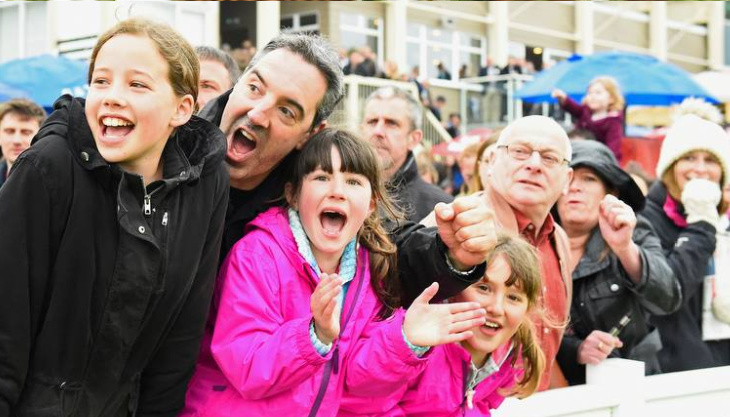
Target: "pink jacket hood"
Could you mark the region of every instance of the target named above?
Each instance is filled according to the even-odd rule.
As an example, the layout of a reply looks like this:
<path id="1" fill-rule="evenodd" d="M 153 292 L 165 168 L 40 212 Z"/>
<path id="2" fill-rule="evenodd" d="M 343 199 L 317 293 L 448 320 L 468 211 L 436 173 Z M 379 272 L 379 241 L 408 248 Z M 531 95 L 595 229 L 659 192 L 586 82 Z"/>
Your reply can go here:
<path id="1" fill-rule="evenodd" d="M 309 337 L 309 326 L 311 321 L 310 298 L 319 280 L 306 261 L 299 253 L 290 228 L 286 208 L 275 207 L 261 214 L 249 224 L 245 235 L 233 248 L 224 262 L 219 277 L 217 315 L 212 313 L 208 328 L 195 374 L 189 385 L 185 409 L 180 416 L 268 416 L 272 415 L 321 416 L 336 416 L 342 396 L 344 381 L 344 363 L 379 304 L 370 284 L 368 251 L 361 247 L 358 252 L 357 271 L 347 290 L 341 316 L 341 333 L 330 352 L 324 358 L 316 352 Z"/>

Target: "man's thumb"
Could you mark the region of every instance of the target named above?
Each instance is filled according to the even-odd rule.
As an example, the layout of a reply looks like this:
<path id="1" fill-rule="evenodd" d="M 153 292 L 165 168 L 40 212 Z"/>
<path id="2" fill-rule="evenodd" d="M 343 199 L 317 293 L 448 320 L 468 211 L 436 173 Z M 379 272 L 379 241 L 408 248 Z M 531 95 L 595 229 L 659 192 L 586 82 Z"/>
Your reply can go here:
<path id="1" fill-rule="evenodd" d="M 454 215 L 454 211 L 450 204 L 448 204 L 441 202 L 436 205 L 434 209 L 436 216 L 437 220 L 448 221 L 452 219 Z"/>

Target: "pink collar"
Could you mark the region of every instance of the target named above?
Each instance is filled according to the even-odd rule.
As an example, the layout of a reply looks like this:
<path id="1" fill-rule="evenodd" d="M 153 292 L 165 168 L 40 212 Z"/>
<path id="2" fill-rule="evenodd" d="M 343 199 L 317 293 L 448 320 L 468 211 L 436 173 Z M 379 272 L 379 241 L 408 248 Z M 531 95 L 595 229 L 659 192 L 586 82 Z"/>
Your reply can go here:
<path id="1" fill-rule="evenodd" d="M 679 212 L 679 207 L 676 201 L 668 194 L 667 195 L 666 200 L 663 209 L 666 215 L 673 221 L 675 225 L 681 228 L 686 228 L 688 224 L 685 217 Z"/>

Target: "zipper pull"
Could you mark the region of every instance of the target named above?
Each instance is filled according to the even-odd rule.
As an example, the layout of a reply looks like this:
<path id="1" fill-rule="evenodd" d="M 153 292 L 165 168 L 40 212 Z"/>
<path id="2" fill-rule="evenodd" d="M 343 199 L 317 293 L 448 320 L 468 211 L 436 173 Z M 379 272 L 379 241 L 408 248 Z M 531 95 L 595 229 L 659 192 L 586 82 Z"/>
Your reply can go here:
<path id="1" fill-rule="evenodd" d="M 339 370 L 339 345 L 334 347 L 336 348 L 335 349 L 331 360 L 333 361 L 333 368 L 334 374 L 338 374 Z"/>
<path id="2" fill-rule="evenodd" d="M 162 226 L 167 226 L 168 222 L 168 212 L 165 212 L 162 219 Z"/>
<path id="3" fill-rule="evenodd" d="M 149 194 L 145 194 L 143 204 L 143 209 L 145 216 L 150 216 L 152 212 L 151 207 L 151 197 Z"/>
<path id="4" fill-rule="evenodd" d="M 473 399 L 475 392 L 475 390 L 473 389 L 469 389 L 466 393 L 466 400 L 468 409 L 471 410 L 473 409 Z"/>

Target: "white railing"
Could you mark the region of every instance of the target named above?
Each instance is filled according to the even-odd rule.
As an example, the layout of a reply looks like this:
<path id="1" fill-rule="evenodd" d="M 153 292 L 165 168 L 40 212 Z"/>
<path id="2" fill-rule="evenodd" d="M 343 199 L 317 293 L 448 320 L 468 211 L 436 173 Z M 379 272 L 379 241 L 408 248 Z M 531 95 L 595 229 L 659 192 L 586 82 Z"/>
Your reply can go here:
<path id="1" fill-rule="evenodd" d="M 329 119 L 331 125 L 348 129 L 354 132 L 359 132 L 363 114 L 365 101 L 370 94 L 379 88 L 386 86 L 395 86 L 412 93 L 415 99 L 420 103 L 417 88 L 414 83 L 369 77 L 363 77 L 355 75 L 345 76 L 345 95 Z M 430 146 L 451 140 L 450 136 L 431 112 L 427 108 L 422 108 L 423 116 L 423 142 Z"/>
<path id="2" fill-rule="evenodd" d="M 587 384 L 538 393 L 524 400 L 508 399 L 492 415 L 496 417 L 685 417 L 696 415 L 707 417 L 730 417 L 730 366 L 644 377 L 644 363 L 630 360 L 611 358 L 596 366 L 587 366 Z"/>
<path id="3" fill-rule="evenodd" d="M 505 125 L 515 119 L 523 116 L 523 102 L 515 97 L 515 92 L 521 88 L 525 83 L 532 80 L 533 75 L 511 74 L 464 78 L 460 81 L 456 87 L 459 91 L 460 103 L 460 111 L 463 116 L 463 120 L 468 128 L 484 126 L 492 127 Z M 547 106 L 536 105 L 539 114 L 547 114 Z M 479 111 L 472 109 L 476 105 Z M 432 85 L 440 85 L 433 81 Z"/>

